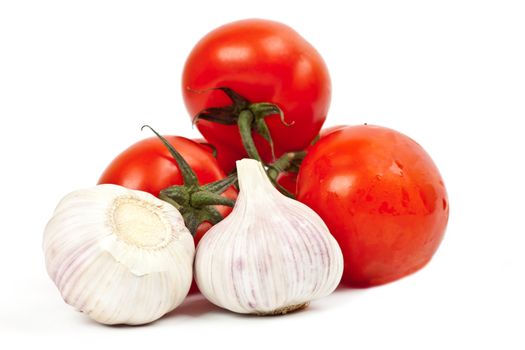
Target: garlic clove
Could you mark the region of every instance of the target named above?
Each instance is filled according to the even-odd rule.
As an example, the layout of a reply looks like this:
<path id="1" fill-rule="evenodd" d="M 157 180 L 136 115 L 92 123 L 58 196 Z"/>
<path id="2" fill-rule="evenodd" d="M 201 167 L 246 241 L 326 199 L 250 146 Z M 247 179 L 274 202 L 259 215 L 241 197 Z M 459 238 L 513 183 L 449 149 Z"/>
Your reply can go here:
<path id="1" fill-rule="evenodd" d="M 188 293 L 192 278 L 192 266 L 195 249 L 192 236 L 186 228 L 181 214 L 172 206 L 147 193 L 113 185 L 99 185 L 92 188 L 73 192 L 63 198 L 58 205 L 44 232 L 43 246 L 47 271 L 66 302 L 102 324 L 142 324 L 154 321 L 180 304 Z"/>
<path id="2" fill-rule="evenodd" d="M 283 195 L 272 186 L 260 162 L 250 159 L 244 159 L 237 162 L 240 191 L 235 207 L 230 215 L 211 229 L 202 239 L 198 245 L 195 260 L 195 279 L 202 294 L 213 303 L 223 308 L 239 313 L 268 315 L 269 314 L 283 314 L 306 306 L 310 301 L 330 294 L 339 284 L 343 269 L 343 260 L 341 251 L 337 243 L 320 217 L 312 210 L 303 204 Z"/>

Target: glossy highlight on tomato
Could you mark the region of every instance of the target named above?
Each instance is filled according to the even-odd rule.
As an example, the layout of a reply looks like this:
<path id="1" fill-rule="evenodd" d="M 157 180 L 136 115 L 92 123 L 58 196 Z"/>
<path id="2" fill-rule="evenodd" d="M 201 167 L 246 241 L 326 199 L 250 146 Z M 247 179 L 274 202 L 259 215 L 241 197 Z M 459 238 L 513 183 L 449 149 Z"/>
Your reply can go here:
<path id="1" fill-rule="evenodd" d="M 184 68 L 182 83 L 184 101 L 191 117 L 208 108 L 230 105 L 231 102 L 222 91 L 211 91 L 206 89 L 228 87 L 253 103 L 260 102 L 269 102 L 275 104 L 283 110 L 285 121 L 294 125 L 288 126 L 281 123 L 278 115 L 270 116 L 265 118 L 275 145 L 276 158 L 288 151 L 296 151 L 305 149 L 317 134 L 326 118 L 331 98 L 331 85 L 328 70 L 321 56 L 309 43 L 290 27 L 280 23 L 266 20 L 252 19 L 230 23 L 220 27 L 204 36 L 191 51 Z M 199 120 L 197 126 L 205 139 L 219 148 L 219 158 L 221 147 L 227 152 L 225 170 L 229 171 L 234 168 L 234 160 L 243 158 L 246 156 L 237 125 L 225 125 L 205 120 Z M 254 138 L 258 150 L 264 160 L 269 163 L 272 159 L 269 144 L 260 136 L 255 133 Z"/>
<path id="2" fill-rule="evenodd" d="M 431 258 L 437 249 L 444 235 L 449 215 L 448 197 L 442 177 L 432 159 L 418 143 L 399 132 L 383 127 L 366 125 L 341 128 L 321 138 L 310 150 L 302 163 L 297 180 L 297 198 L 315 210 L 323 219 L 342 248 L 345 261 L 343 283 L 357 287 L 365 287 L 383 284 L 403 277 L 423 267 Z"/>

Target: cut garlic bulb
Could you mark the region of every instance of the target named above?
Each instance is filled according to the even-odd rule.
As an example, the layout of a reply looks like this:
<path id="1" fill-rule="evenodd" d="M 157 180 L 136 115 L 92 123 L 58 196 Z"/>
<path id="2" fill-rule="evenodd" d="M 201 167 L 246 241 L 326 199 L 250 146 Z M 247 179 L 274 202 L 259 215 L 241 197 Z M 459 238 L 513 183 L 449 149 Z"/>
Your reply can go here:
<path id="1" fill-rule="evenodd" d="M 255 314 L 283 314 L 306 306 L 310 301 L 330 294 L 339 284 L 343 269 L 343 260 L 342 253 L 337 243 L 320 217 L 312 210 L 305 205 L 283 195 L 272 186 L 260 162 L 250 159 L 244 159 L 237 162 L 240 191 L 235 207 L 229 216 L 209 230 L 198 245 L 195 260 L 195 279 L 200 290 L 207 299 L 218 306 L 238 313 Z"/>
<path id="2" fill-rule="evenodd" d="M 172 310 L 182 302 L 189 290 L 192 278 L 192 266 L 195 248 L 192 237 L 184 225 L 183 217 L 173 206 L 156 198 L 150 194 L 114 185 L 100 185 L 92 188 L 73 192 L 62 199 L 45 229 L 43 245 L 47 270 L 66 302 L 102 324 L 129 324 L 134 325 L 152 322 Z"/>

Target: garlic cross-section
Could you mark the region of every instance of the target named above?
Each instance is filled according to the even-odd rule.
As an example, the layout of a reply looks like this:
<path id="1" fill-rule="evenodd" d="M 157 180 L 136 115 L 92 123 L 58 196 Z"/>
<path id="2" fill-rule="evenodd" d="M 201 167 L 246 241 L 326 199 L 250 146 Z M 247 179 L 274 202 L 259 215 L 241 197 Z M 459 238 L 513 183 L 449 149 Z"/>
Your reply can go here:
<path id="1" fill-rule="evenodd" d="M 186 228 L 181 214 L 172 206 L 147 193 L 113 185 L 100 185 L 95 187 L 70 193 L 61 200 L 45 229 L 43 244 L 47 271 L 66 302 L 102 324 L 142 324 L 154 321 L 180 304 L 188 293 L 192 278 L 192 266 L 195 249 L 192 236 Z"/>

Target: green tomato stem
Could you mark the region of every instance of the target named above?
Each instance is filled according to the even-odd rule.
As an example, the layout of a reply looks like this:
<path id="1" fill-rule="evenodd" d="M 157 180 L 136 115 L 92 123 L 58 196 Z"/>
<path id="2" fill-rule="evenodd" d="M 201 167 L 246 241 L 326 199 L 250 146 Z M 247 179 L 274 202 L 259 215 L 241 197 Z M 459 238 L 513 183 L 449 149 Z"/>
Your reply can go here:
<path id="1" fill-rule="evenodd" d="M 244 110 L 240 112 L 238 119 L 238 125 L 240 134 L 243 145 L 249 157 L 256 160 L 261 161 L 261 158 L 258 152 L 253 139 L 252 134 L 252 124 L 254 120 L 254 116 L 252 112 L 248 110 Z"/>

